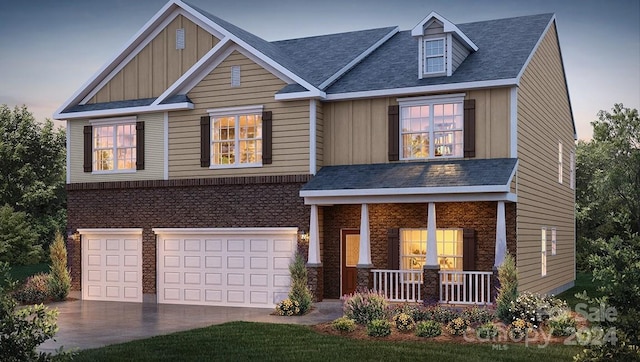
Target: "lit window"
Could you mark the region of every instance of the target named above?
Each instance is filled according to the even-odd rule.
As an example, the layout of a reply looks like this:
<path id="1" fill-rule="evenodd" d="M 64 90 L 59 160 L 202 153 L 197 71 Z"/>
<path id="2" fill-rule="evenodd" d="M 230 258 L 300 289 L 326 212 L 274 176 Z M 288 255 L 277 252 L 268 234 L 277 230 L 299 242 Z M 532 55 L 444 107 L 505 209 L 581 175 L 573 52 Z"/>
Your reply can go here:
<path id="1" fill-rule="evenodd" d="M 463 271 L 463 241 L 462 237 L 463 233 L 462 229 L 436 229 L 436 237 L 438 262 L 442 270 L 446 270 Z M 427 229 L 401 229 L 400 236 L 400 245 L 401 263 L 400 268 L 404 270 L 409 270 L 416 269 L 420 270 L 424 267 L 426 260 L 427 244 Z"/>
<path id="2" fill-rule="evenodd" d="M 430 39 L 424 41 L 424 73 L 426 74 L 441 73 L 445 71 L 445 39 Z"/>
<path id="3" fill-rule="evenodd" d="M 401 105 L 401 139 L 402 159 L 422 159 L 440 157 L 463 157 L 463 147 L 464 143 L 463 134 L 463 99 L 458 101 L 448 102 Z"/>
<path id="4" fill-rule="evenodd" d="M 561 142 L 559 142 L 558 147 L 558 181 L 561 185 L 563 182 L 563 146 Z"/>
<path id="5" fill-rule="evenodd" d="M 556 228 L 552 228 L 551 231 L 551 256 L 556 255 L 557 247 L 557 233 Z"/>
<path id="6" fill-rule="evenodd" d="M 547 272 L 547 255 L 546 250 L 547 234 L 547 230 L 544 226 L 541 230 L 541 276 L 546 276 Z"/>
<path id="7" fill-rule="evenodd" d="M 243 114 L 239 115 L 216 116 L 212 118 L 212 166 L 231 165 L 260 165 L 262 161 L 262 118 L 261 114 Z"/>
<path id="8" fill-rule="evenodd" d="M 136 166 L 136 126 L 134 122 L 133 124 L 103 125 L 93 127 L 93 138 L 94 142 L 93 147 L 93 171 L 102 171 L 135 170 Z"/>

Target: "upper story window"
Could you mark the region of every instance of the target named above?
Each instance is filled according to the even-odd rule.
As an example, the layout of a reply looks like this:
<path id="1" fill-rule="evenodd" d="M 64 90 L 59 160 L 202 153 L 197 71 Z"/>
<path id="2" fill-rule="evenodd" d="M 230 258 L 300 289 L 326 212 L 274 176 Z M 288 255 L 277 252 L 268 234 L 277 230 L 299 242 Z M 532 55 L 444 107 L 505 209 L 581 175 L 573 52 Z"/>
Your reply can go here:
<path id="1" fill-rule="evenodd" d="M 445 53 L 445 41 L 444 37 L 439 39 L 426 39 L 424 42 L 424 74 L 433 74 L 446 72 L 445 71 L 446 58 Z"/>
<path id="2" fill-rule="evenodd" d="M 262 166 L 262 107 L 252 107 L 254 108 L 232 109 L 214 111 L 210 111 L 211 119 L 211 130 L 212 134 L 211 141 L 211 167 L 227 167 Z"/>
<path id="3" fill-rule="evenodd" d="M 463 157 L 464 145 L 463 131 L 464 123 L 463 97 L 458 98 L 434 99 L 417 99 L 405 102 L 400 101 L 400 136 L 401 158 L 407 160 L 443 157 Z"/>
<path id="4" fill-rule="evenodd" d="M 101 124 L 93 126 L 93 171 L 109 171 L 132 170 L 136 170 L 136 122 L 127 123 L 108 125 Z"/>

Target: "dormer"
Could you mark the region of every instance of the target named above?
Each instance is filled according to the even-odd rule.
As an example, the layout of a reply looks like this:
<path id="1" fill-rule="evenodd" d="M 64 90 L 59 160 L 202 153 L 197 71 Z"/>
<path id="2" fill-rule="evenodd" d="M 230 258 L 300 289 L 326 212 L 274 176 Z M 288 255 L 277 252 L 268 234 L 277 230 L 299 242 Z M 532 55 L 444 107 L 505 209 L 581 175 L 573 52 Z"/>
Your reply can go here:
<path id="1" fill-rule="evenodd" d="M 471 52 L 479 50 L 478 48 L 457 26 L 435 12 L 432 12 L 411 30 L 411 35 L 418 39 L 418 65 L 419 63 L 418 75 L 419 79 L 428 77 L 451 76 L 459 66 Z"/>

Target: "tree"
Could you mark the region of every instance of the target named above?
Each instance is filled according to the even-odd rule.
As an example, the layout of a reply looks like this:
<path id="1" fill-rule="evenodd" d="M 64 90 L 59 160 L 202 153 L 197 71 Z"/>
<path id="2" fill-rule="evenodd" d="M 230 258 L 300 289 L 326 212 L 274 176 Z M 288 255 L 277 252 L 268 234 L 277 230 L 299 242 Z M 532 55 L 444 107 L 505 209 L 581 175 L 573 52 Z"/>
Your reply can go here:
<path id="1" fill-rule="evenodd" d="M 28 222 L 26 213 L 22 212 L 15 212 L 10 206 L 6 205 L 0 207 L 0 262 L 7 262 L 20 265 L 31 264 L 39 260 L 42 255 L 42 250 L 36 243 L 38 236 L 31 228 Z"/>
<path id="2" fill-rule="evenodd" d="M 12 110 L 3 104 L 0 108 L 0 172 L 0 206 L 9 205 L 17 211 L 27 213 L 31 228 L 38 234 L 39 242 L 44 249 L 53 241 L 54 231 L 64 228 L 66 220 L 65 171 L 65 131 L 55 129 L 51 121 L 47 120 L 42 124 L 36 122 L 26 106 L 17 107 Z"/>
<path id="3" fill-rule="evenodd" d="M 50 248 L 50 254 L 51 266 L 49 292 L 52 298 L 57 301 L 65 300 L 69 293 L 71 285 L 71 277 L 67 265 L 67 249 L 62 235 L 60 232 L 56 232 L 55 239 Z"/>

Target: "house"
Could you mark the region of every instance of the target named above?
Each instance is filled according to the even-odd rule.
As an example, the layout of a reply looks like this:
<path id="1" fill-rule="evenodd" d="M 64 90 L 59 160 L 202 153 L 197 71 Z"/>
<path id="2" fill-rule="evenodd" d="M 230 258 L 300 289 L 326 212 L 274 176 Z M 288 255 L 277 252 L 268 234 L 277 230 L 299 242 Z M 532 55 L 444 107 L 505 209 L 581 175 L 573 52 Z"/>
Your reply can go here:
<path id="1" fill-rule="evenodd" d="M 457 24 L 433 12 L 408 31 L 392 27 L 269 42 L 181 0 L 171 0 L 111 59 L 56 111 L 54 118 L 67 121 L 68 252 L 74 287 L 84 299 L 122 301 L 271 307 L 288 294 L 288 263 L 298 248 L 307 256 L 310 286 L 317 300 L 337 298 L 360 287 L 377 288 L 393 300 L 431 300 L 444 303 L 491 303 L 496 283 L 495 271 L 509 252 L 516 257 L 521 290 L 553 294 L 571 287 L 575 278 L 574 189 L 575 131 L 554 14 L 548 14 Z"/>

